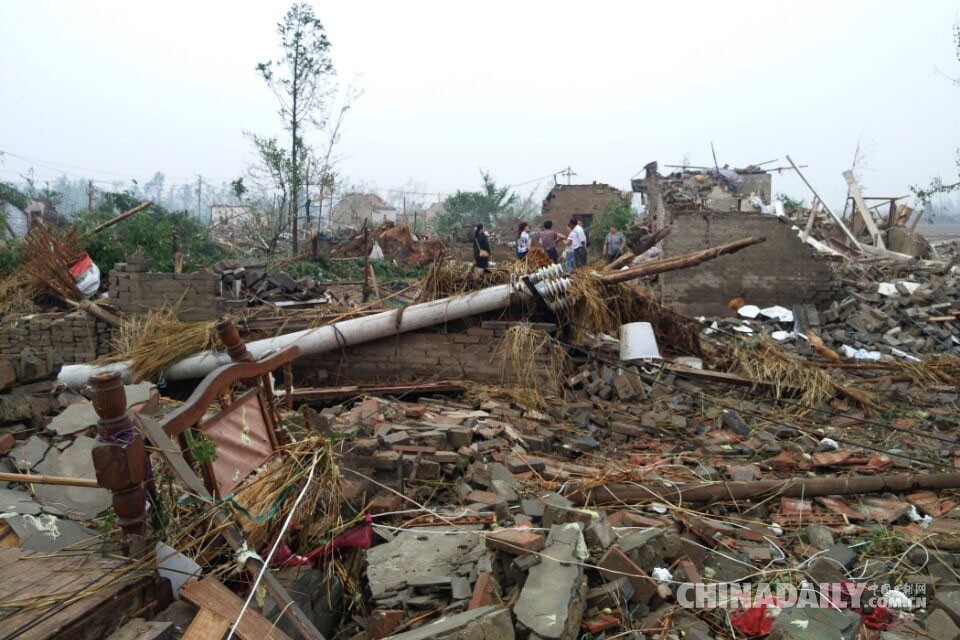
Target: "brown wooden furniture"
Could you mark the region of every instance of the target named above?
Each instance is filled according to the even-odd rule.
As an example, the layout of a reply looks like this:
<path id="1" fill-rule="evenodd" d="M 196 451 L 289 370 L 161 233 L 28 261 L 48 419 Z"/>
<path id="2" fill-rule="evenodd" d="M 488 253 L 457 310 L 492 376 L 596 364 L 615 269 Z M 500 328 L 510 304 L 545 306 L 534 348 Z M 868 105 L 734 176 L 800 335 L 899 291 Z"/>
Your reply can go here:
<path id="1" fill-rule="evenodd" d="M 261 466 L 272 454 L 279 444 L 275 429 L 278 416 L 275 405 L 275 398 L 266 377 L 299 356 L 299 347 L 290 347 L 259 361 L 242 361 L 220 367 L 209 374 L 182 405 L 161 422 L 165 434 L 179 442 L 181 450 L 188 460 L 192 459 L 188 440 L 203 437 L 209 438 L 216 447 L 216 459 L 203 461 L 200 465 L 205 486 L 210 493 L 219 499 L 225 497 L 253 471 Z M 230 392 L 239 381 L 255 385 L 235 400 Z M 227 405 L 214 415 L 208 416 L 209 407 L 218 400 Z M 187 436 L 188 431 L 196 435 Z"/>

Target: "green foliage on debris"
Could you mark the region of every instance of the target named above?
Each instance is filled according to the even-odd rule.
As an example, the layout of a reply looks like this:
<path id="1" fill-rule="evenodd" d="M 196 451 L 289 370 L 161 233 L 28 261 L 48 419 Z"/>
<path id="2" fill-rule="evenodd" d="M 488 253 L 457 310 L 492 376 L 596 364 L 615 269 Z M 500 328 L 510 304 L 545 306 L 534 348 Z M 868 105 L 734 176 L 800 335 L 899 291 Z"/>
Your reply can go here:
<path id="1" fill-rule="evenodd" d="M 787 194 L 777 194 L 776 199 L 780 201 L 786 211 L 797 210 L 805 210 L 809 208 L 806 203 L 802 198 L 795 198 Z"/>
<path id="2" fill-rule="evenodd" d="M 363 258 L 356 258 L 335 260 L 322 253 L 316 260 L 302 260 L 279 268 L 293 278 L 299 278 L 308 276 L 323 280 L 340 280 L 359 281 L 363 279 Z M 425 276 L 428 271 L 428 267 L 415 267 L 402 264 L 387 259 L 370 261 L 379 283 L 394 281 L 411 281 L 418 280 Z"/>
<path id="3" fill-rule="evenodd" d="M 103 196 L 101 204 L 91 213 L 84 211 L 77 213 L 76 223 L 84 239 L 86 250 L 103 272 L 109 270 L 113 264 L 125 262 L 130 255 L 139 254 L 151 261 L 153 270 L 161 272 L 173 272 L 175 254 L 178 250 L 184 253 L 184 272 L 208 266 L 227 256 L 223 248 L 213 240 L 207 227 L 186 212 L 171 212 L 158 205 L 154 205 L 96 234 L 85 235 L 93 229 L 124 211 L 137 206 L 140 202 L 135 196 L 123 193 L 108 193 Z"/>
<path id="4" fill-rule="evenodd" d="M 17 239 L 13 239 L 6 242 L 6 246 L 0 249 L 0 276 L 6 275 L 16 270 L 21 263 L 23 250 L 23 244 L 21 240 Z"/>
<path id="5" fill-rule="evenodd" d="M 217 460 L 217 450 L 214 442 L 201 432 L 195 432 L 188 430 L 184 432 L 189 450 L 195 462 L 201 465 Z"/>
<path id="6" fill-rule="evenodd" d="M 0 202 L 6 201 L 22 210 L 27 208 L 29 200 L 28 196 L 9 183 L 4 182 L 0 182 Z"/>
<path id="7" fill-rule="evenodd" d="M 606 235 L 611 225 L 616 225 L 617 229 L 627 237 L 628 231 L 637 218 L 629 202 L 621 200 L 610 200 L 602 212 L 594 218 L 589 227 L 589 231 L 591 246 L 602 247 Z M 561 229 L 560 233 L 566 233 L 566 229 Z"/>

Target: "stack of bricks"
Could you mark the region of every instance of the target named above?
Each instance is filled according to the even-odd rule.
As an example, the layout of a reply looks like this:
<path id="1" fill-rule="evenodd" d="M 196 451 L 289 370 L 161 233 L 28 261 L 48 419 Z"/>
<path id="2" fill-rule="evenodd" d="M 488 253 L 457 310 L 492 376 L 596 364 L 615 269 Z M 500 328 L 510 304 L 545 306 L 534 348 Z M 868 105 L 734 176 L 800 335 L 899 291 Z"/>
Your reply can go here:
<path id="1" fill-rule="evenodd" d="M 516 382 L 516 377 L 509 367 L 502 368 L 498 348 L 512 322 L 486 321 L 461 333 L 438 333 L 425 330 L 393 336 L 298 360 L 296 364 L 299 373 L 309 380 L 319 372 L 326 374 L 313 378 L 324 380 L 327 385 L 366 384 L 401 382 L 411 382 L 417 380 L 468 380 L 492 384 Z M 536 325 L 536 327 L 550 331 L 555 329 L 554 325 Z M 542 360 L 538 365 L 538 371 L 548 364 Z"/>
<path id="2" fill-rule="evenodd" d="M 216 320 L 219 314 L 218 295 L 218 278 L 212 271 L 201 271 L 183 274 L 146 272 L 133 265 L 115 264 L 109 275 L 109 294 L 111 302 L 121 313 L 128 315 L 140 315 L 166 307 L 177 309 L 178 318 L 184 322 L 204 322 Z"/>
<path id="3" fill-rule="evenodd" d="M 102 322 L 81 311 L 76 312 L 35 314 L 21 317 L 11 324 L 5 324 L 0 331 L 0 359 L 17 357 L 25 347 L 30 347 L 39 353 L 45 353 L 52 350 L 67 364 L 86 363 L 110 353 L 110 327 Z"/>

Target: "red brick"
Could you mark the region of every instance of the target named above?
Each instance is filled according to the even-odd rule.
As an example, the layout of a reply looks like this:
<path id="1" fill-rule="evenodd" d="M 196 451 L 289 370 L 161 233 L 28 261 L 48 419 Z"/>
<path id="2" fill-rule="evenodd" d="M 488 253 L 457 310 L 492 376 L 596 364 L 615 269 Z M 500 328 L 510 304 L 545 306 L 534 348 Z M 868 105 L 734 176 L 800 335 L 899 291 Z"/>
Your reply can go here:
<path id="1" fill-rule="evenodd" d="M 497 550 L 516 555 L 525 555 L 542 550 L 545 546 L 545 536 L 539 532 L 523 528 L 513 528 L 486 533 L 486 548 L 493 550 Z"/>
<path id="2" fill-rule="evenodd" d="M 630 601 L 637 603 L 648 603 L 657 591 L 657 585 L 641 568 L 622 552 L 618 545 L 613 545 L 607 551 L 599 563 L 600 573 L 609 580 L 614 580 L 625 575 L 634 588 L 634 594 Z"/>
<path id="3" fill-rule="evenodd" d="M 405 616 L 405 612 L 401 610 L 375 610 L 370 613 L 367 620 L 366 632 L 368 640 L 379 640 L 393 634 L 393 633 Z"/>
<path id="4" fill-rule="evenodd" d="M 581 626 L 592 634 L 602 633 L 601 632 L 619 627 L 621 623 L 619 615 L 598 614 L 592 618 L 582 620 Z"/>
<path id="5" fill-rule="evenodd" d="M 405 417 L 410 418 L 420 418 L 424 416 L 427 411 L 427 407 L 420 405 L 415 405 L 413 406 L 409 406 L 405 408 L 404 413 Z"/>
<path id="6" fill-rule="evenodd" d="M 400 496 L 393 494 L 381 494 L 374 497 L 368 504 L 368 512 L 374 515 L 398 511 L 403 508 L 403 500 Z"/>
<path id="7" fill-rule="evenodd" d="M 0 455 L 8 453 L 16 444 L 16 438 L 11 434 L 7 433 L 7 434 L 0 435 Z"/>
<path id="8" fill-rule="evenodd" d="M 500 591 L 499 584 L 493 576 L 492 572 L 484 572 L 479 574 L 474 589 L 473 594 L 467 606 L 468 610 L 486 606 L 500 601 Z"/>
<path id="9" fill-rule="evenodd" d="M 505 501 L 504 497 L 498 494 L 492 492 L 477 490 L 475 490 L 466 495 L 465 500 L 469 503 L 480 503 L 490 506 L 494 506 Z"/>

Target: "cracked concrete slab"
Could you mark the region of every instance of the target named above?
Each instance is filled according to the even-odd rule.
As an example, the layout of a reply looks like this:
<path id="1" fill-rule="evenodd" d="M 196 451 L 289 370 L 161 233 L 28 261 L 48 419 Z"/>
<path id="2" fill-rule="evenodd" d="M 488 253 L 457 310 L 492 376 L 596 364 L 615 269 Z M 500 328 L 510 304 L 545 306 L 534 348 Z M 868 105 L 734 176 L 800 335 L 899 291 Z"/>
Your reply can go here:
<path id="1" fill-rule="evenodd" d="M 83 520 L 92 519 L 111 506 L 111 495 L 107 489 L 50 485 L 34 485 L 38 501 L 45 506 L 49 505 L 60 508 L 72 519 Z M 50 449 L 43 461 L 39 463 L 33 471 L 42 474 L 77 478 L 96 479 L 92 457 L 92 450 L 97 442 L 92 438 L 81 436 L 63 453 L 54 448 Z"/>

